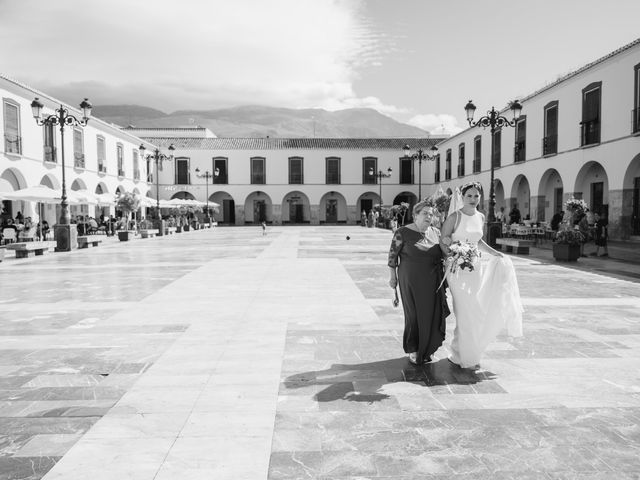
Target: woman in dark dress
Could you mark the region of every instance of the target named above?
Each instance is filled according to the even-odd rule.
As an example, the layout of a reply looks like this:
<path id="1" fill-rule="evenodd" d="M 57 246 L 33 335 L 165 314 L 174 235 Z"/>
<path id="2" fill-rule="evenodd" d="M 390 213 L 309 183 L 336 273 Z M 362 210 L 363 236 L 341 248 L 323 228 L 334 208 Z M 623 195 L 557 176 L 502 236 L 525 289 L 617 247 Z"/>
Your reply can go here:
<path id="1" fill-rule="evenodd" d="M 399 285 L 404 312 L 405 324 L 403 339 L 404 352 L 409 354 L 409 362 L 419 365 L 430 360 L 432 356 L 443 343 L 446 329 L 446 318 L 449 314 L 445 296 L 445 288 L 439 288 L 443 279 L 442 252 L 439 247 L 440 231 L 430 224 L 436 218 L 437 210 L 426 200 L 415 205 L 413 209 L 414 222 L 397 230 L 394 234 L 389 253 L 388 265 L 390 269 L 389 285 L 394 289 Z"/>

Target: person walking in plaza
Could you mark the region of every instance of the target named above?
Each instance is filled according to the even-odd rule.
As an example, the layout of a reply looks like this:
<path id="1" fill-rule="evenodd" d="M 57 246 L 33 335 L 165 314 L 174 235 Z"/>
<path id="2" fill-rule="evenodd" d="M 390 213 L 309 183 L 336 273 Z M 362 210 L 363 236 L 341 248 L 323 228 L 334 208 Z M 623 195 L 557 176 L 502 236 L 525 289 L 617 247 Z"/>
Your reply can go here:
<path id="1" fill-rule="evenodd" d="M 515 337 L 522 336 L 522 306 L 515 271 L 510 259 L 490 247 L 482 240 L 485 223 L 484 215 L 477 210 L 482 186 L 476 182 L 471 182 L 456 190 L 450 203 L 449 214 L 443 225 L 440 243 L 443 253 L 449 257 L 445 263 L 446 278 L 452 299 L 453 311 L 456 322 L 449 360 L 456 365 L 465 368 L 477 368 L 485 350 L 506 325 L 508 335 Z M 473 268 L 455 268 L 460 262 L 460 258 L 453 252 L 473 248 L 479 250 L 480 256 L 474 260 Z"/>
<path id="2" fill-rule="evenodd" d="M 509 223 L 512 224 L 519 224 L 521 220 L 521 214 L 517 206 L 517 204 L 514 204 L 509 214 Z"/>
<path id="3" fill-rule="evenodd" d="M 431 225 L 436 213 L 435 209 L 427 199 L 416 204 L 413 209 L 414 223 L 398 228 L 394 234 L 389 251 L 388 264 L 390 271 L 389 286 L 395 290 L 399 285 L 404 314 L 403 348 L 411 363 L 419 365 L 428 362 L 444 341 L 446 328 L 446 318 L 449 314 L 444 288 L 439 288 L 443 280 L 442 255 L 439 245 L 440 231 Z"/>
<path id="4" fill-rule="evenodd" d="M 594 215 L 594 242 L 596 247 L 596 251 L 590 254 L 593 256 L 598 256 L 608 257 L 608 247 L 607 243 L 608 237 L 608 223 L 606 218 L 602 218 L 597 211 Z M 603 254 L 599 255 L 600 248 L 603 248 Z"/>

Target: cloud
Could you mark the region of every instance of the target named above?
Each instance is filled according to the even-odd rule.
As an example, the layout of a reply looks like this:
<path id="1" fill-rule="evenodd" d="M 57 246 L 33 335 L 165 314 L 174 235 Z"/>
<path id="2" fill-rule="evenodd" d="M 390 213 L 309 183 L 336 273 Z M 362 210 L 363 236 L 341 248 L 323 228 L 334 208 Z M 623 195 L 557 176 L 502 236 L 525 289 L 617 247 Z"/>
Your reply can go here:
<path id="1" fill-rule="evenodd" d="M 463 130 L 458 124 L 456 117 L 448 114 L 419 114 L 410 118 L 407 123 L 427 131 L 433 134 L 448 134 L 453 135 Z"/>
<path id="2" fill-rule="evenodd" d="M 368 106 L 384 113 L 393 112 L 394 108 L 373 97 L 360 98 L 353 92 L 353 81 L 362 66 L 379 63 L 375 45 L 381 40 L 359 13 L 363 4 L 358 0 L 191 0 L 154 0 L 152 9 L 147 2 L 129 0 L 42 2 L 37 0 L 6 3 L 0 23 L 0 40 L 6 47 L 0 60 L 0 71 L 69 102 L 88 96 L 95 105 L 118 103 L 141 104 L 167 111 L 179 109 L 208 109 L 243 104 L 261 104 L 291 107 L 331 107 Z"/>

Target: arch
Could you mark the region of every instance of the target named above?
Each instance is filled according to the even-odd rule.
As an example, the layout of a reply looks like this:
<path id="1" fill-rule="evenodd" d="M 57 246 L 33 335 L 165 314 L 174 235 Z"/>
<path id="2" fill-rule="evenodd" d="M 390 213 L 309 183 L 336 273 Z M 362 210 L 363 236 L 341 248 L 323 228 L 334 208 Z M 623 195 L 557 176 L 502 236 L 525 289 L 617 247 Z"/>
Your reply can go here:
<path id="1" fill-rule="evenodd" d="M 399 205 L 402 203 L 406 203 L 410 205 L 404 218 L 404 223 L 410 223 L 412 220 L 413 210 L 413 206 L 418 202 L 418 198 L 413 192 L 405 191 L 395 196 L 392 205 Z"/>
<path id="2" fill-rule="evenodd" d="M 588 207 L 591 211 L 597 211 L 608 217 L 609 191 L 609 183 L 607 174 L 603 166 L 598 161 L 588 161 L 580 169 L 576 177 L 573 193 L 575 198 L 581 198 L 587 203 Z"/>
<path id="3" fill-rule="evenodd" d="M 70 188 L 74 191 L 86 190 L 87 189 L 86 185 L 83 180 L 76 178 L 72 183 Z"/>
<path id="4" fill-rule="evenodd" d="M 335 191 L 331 191 L 324 194 L 321 198 L 319 204 L 319 223 L 347 223 L 347 203 L 345 197 L 340 193 Z"/>
<path id="5" fill-rule="evenodd" d="M 189 192 L 187 191 L 180 191 L 175 193 L 171 196 L 171 199 L 194 200 L 195 200 L 195 196 Z"/>
<path id="6" fill-rule="evenodd" d="M 96 185 L 95 192 L 93 193 L 100 194 L 109 193 L 109 191 L 107 186 L 104 182 L 100 182 Z"/>
<path id="7" fill-rule="evenodd" d="M 140 190 L 136 187 L 134 187 L 133 192 L 134 194 L 139 195 L 140 195 Z"/>
<path id="8" fill-rule="evenodd" d="M 500 211 L 502 207 L 507 211 L 507 207 L 505 201 L 505 195 L 504 186 L 500 179 L 494 178 L 494 192 L 496 204 L 495 205 L 496 212 Z M 481 194 L 484 198 L 484 188 Z"/>
<path id="9" fill-rule="evenodd" d="M 631 160 L 624 174 L 622 197 L 622 204 L 620 214 L 620 228 L 624 239 L 629 235 L 640 236 L 640 153 Z M 608 212 L 611 218 L 617 217 L 617 212 Z"/>
<path id="10" fill-rule="evenodd" d="M 246 198 L 244 204 L 244 223 L 260 223 L 264 221 L 268 223 L 273 223 L 273 202 L 269 195 L 261 191 L 256 191 L 250 193 Z"/>
<path id="11" fill-rule="evenodd" d="M 124 193 L 126 191 L 122 185 L 119 185 L 116 189 L 115 194 L 117 195 L 115 196 L 120 195 Z"/>
<path id="12" fill-rule="evenodd" d="M 367 215 L 371 209 L 372 210 L 375 204 L 379 204 L 380 196 L 375 192 L 369 191 L 365 192 L 358 197 L 356 205 L 359 213 L 360 212 L 364 211 Z"/>
<path id="13" fill-rule="evenodd" d="M 50 174 L 47 174 L 42 177 L 40 181 L 40 185 L 44 185 L 50 188 L 57 189 L 61 188 L 61 184 L 55 176 Z"/>
<path id="14" fill-rule="evenodd" d="M 232 195 L 225 191 L 216 191 L 209 196 L 210 201 L 214 202 L 220 205 L 217 210 L 214 210 L 214 219 L 219 223 L 223 223 L 232 225 L 236 223 L 236 213 L 235 200 Z"/>
<path id="15" fill-rule="evenodd" d="M 4 180 L 12 187 L 13 191 L 22 189 L 28 186 L 25 178 L 20 171 L 14 168 L 6 168 L 3 172 L 0 178 Z"/>
<path id="16" fill-rule="evenodd" d="M 564 188 L 561 176 L 555 168 L 549 168 L 542 174 L 538 187 L 538 195 L 532 202 L 537 213 L 532 217 L 539 221 L 549 221 L 555 213 L 560 213 L 563 209 L 563 200 Z"/>
<path id="17" fill-rule="evenodd" d="M 526 176 L 522 174 L 516 176 L 513 182 L 511 192 L 511 206 L 517 205 L 519 211 L 523 220 L 531 218 L 531 205 L 530 188 L 528 180 Z"/>
<path id="18" fill-rule="evenodd" d="M 306 194 L 298 190 L 290 191 L 284 196 L 281 204 L 282 206 L 281 219 L 282 217 L 282 223 L 298 224 L 305 223 L 311 223 L 310 201 Z"/>

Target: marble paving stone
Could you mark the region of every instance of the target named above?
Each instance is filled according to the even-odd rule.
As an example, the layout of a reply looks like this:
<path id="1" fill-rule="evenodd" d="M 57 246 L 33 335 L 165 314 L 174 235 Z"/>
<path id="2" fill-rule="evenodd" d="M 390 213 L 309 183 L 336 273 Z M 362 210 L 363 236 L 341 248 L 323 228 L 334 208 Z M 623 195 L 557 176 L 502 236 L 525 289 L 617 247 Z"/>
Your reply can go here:
<path id="1" fill-rule="evenodd" d="M 79 433 L 75 434 L 39 434 L 30 438 L 29 441 L 13 454 L 14 457 L 55 457 L 62 456 L 78 441 L 82 434 Z"/>
<path id="2" fill-rule="evenodd" d="M 39 480 L 54 466 L 60 457 L 10 457 L 0 456 L 0 480 Z"/>

